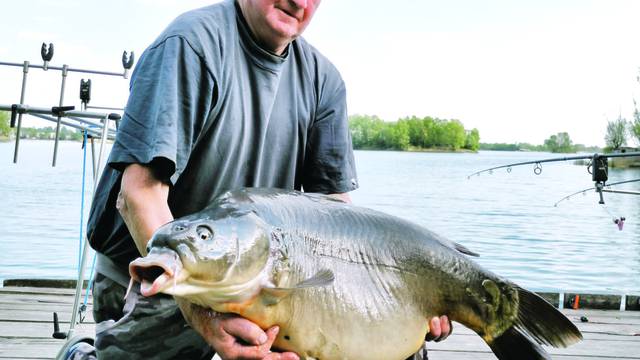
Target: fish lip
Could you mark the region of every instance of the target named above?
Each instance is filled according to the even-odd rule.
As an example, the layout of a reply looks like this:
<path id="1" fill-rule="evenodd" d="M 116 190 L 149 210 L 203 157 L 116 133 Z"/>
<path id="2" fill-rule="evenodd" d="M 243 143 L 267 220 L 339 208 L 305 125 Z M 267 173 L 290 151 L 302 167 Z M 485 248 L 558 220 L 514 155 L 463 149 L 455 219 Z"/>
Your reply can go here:
<path id="1" fill-rule="evenodd" d="M 143 296 L 152 296 L 175 284 L 180 280 L 181 283 L 186 276 L 182 263 L 178 254 L 171 250 L 157 250 L 153 249 L 147 256 L 138 258 L 133 261 L 129 264 L 129 273 L 133 281 L 140 282 L 140 291 Z"/>

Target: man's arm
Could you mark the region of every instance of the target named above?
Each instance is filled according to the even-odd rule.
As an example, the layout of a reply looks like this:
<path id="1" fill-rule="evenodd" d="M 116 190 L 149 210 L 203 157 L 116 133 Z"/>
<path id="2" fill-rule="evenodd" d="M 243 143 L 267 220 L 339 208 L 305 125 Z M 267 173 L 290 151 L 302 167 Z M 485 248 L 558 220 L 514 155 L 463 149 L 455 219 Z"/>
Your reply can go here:
<path id="1" fill-rule="evenodd" d="M 298 356 L 293 353 L 271 353 L 270 349 L 275 339 L 279 329 L 275 327 L 268 329 L 266 333 L 257 325 L 246 319 L 233 315 L 219 315 L 200 307 L 186 303 L 181 303 L 183 314 L 192 325 L 224 360 L 234 359 L 265 360 L 298 360 Z M 148 166 L 139 164 L 130 164 L 125 168 L 122 178 L 121 187 L 116 206 L 124 220 L 140 254 L 147 255 L 146 246 L 153 233 L 161 226 L 174 219 L 167 202 L 170 185 L 155 176 L 152 168 Z"/>
<path id="2" fill-rule="evenodd" d="M 134 240 L 136 246 L 141 255 L 147 255 L 146 249 L 147 243 L 155 231 L 161 226 L 173 220 L 172 215 L 167 202 L 169 190 L 168 184 L 156 178 L 151 167 L 139 164 L 131 164 L 126 167 L 122 176 L 121 189 L 118 195 L 116 206 Z"/>

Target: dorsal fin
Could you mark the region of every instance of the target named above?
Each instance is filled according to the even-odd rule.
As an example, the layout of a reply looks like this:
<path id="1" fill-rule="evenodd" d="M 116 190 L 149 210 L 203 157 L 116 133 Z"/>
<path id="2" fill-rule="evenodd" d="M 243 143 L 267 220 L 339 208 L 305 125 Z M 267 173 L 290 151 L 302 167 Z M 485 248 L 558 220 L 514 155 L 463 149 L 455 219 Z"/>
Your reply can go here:
<path id="1" fill-rule="evenodd" d="M 466 247 L 458 243 L 454 242 L 452 242 L 456 250 L 462 253 L 470 256 L 479 257 L 479 254 L 472 251 Z"/>

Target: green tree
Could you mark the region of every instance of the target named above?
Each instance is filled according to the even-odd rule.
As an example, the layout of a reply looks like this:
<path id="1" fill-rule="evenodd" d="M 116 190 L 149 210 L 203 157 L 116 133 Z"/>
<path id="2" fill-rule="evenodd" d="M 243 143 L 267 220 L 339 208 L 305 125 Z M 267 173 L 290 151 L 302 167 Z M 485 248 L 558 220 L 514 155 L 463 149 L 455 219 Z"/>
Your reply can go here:
<path id="1" fill-rule="evenodd" d="M 640 144 L 640 112 L 638 109 L 636 101 L 634 99 L 634 108 L 635 106 L 633 117 L 634 115 L 634 119 L 632 123 L 630 124 L 631 132 L 635 137 L 638 144 Z"/>
<path id="2" fill-rule="evenodd" d="M 469 150 L 476 151 L 479 149 L 480 145 L 480 140 L 479 131 L 475 128 L 470 131 L 467 132 L 465 142 L 464 148 Z"/>
<path id="3" fill-rule="evenodd" d="M 442 146 L 451 147 L 454 151 L 464 147 L 466 138 L 466 132 L 461 122 L 457 120 L 451 120 L 443 122 L 443 130 Z"/>
<path id="4" fill-rule="evenodd" d="M 620 115 L 618 119 L 608 122 L 606 135 L 605 136 L 605 141 L 608 148 L 615 150 L 626 144 L 627 140 L 627 128 L 628 122 Z"/>
<path id="5" fill-rule="evenodd" d="M 393 141 L 393 148 L 400 150 L 406 150 L 410 147 L 409 123 L 400 119 L 396 124 L 394 128 Z"/>
<path id="6" fill-rule="evenodd" d="M 435 119 L 430 117 L 423 118 L 423 125 L 427 130 L 428 136 L 425 140 L 425 147 L 439 147 L 443 146 L 444 142 L 444 128 L 443 121 L 439 119 Z"/>
<path id="7" fill-rule="evenodd" d="M 376 124 L 383 121 L 376 116 L 362 115 L 354 115 L 349 118 L 349 126 L 351 133 L 354 148 L 359 149 L 369 147 L 373 145 L 373 139 L 377 137 L 376 132 L 379 127 Z"/>
<path id="8" fill-rule="evenodd" d="M 445 120 L 428 117 L 423 118 L 407 117 L 394 122 L 386 122 L 376 116 L 360 115 L 354 115 L 349 117 L 349 126 L 351 133 L 354 149 L 386 149 L 407 150 L 411 148 L 431 148 L 436 147 L 456 150 L 465 147 L 475 150 L 479 149 L 479 134 L 477 129 L 467 132 L 460 120 Z"/>
<path id="9" fill-rule="evenodd" d="M 575 152 L 575 149 L 568 133 L 566 132 L 561 132 L 553 135 L 549 138 L 545 140 L 544 144 L 548 151 L 555 153 L 564 153 Z"/>
<path id="10" fill-rule="evenodd" d="M 9 138 L 10 135 L 12 130 L 10 127 L 9 120 L 10 117 L 8 112 L 0 111 L 0 138 Z"/>
<path id="11" fill-rule="evenodd" d="M 428 135 L 427 129 L 424 124 L 422 119 L 412 116 L 412 117 L 399 120 L 406 124 L 407 131 L 409 136 L 409 145 L 416 147 L 425 147 L 425 141 Z"/>

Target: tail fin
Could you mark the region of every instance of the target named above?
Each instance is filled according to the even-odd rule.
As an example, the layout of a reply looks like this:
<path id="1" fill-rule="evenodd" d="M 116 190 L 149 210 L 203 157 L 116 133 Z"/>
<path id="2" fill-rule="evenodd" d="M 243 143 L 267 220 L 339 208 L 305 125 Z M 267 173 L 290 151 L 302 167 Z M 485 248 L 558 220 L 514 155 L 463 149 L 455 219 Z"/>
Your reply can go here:
<path id="1" fill-rule="evenodd" d="M 555 347 L 566 347 L 582 339 L 582 335 L 575 325 L 553 306 L 537 295 L 524 289 L 517 287 L 519 301 L 517 318 L 514 325 L 488 344 L 499 360 L 545 360 L 551 358 L 539 344 L 549 345 Z"/>
<path id="2" fill-rule="evenodd" d="M 489 345 L 491 349 L 498 359 L 503 360 L 550 360 L 551 358 L 544 350 L 541 346 L 534 342 L 528 337 L 514 327 L 511 327 L 500 336 L 496 338 Z"/>
<path id="3" fill-rule="evenodd" d="M 566 347 L 582 340 L 582 335 L 575 325 L 558 310 L 541 297 L 524 289 L 517 287 L 519 302 L 518 317 L 515 325 L 519 330 L 535 339 L 538 343 L 548 345 L 555 347 Z"/>

